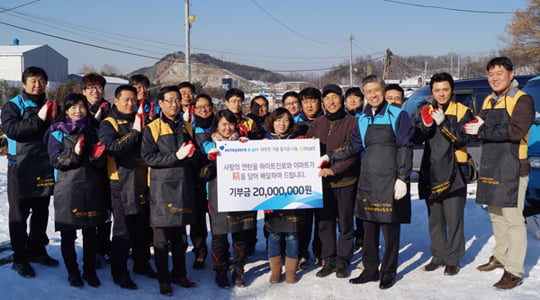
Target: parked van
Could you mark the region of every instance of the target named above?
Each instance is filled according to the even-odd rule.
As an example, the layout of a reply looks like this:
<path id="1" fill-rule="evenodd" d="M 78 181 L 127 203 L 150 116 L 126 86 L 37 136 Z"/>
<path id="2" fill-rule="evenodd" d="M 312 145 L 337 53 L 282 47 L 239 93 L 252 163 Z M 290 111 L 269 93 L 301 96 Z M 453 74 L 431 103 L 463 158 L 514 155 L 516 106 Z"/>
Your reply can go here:
<path id="1" fill-rule="evenodd" d="M 534 99 L 536 115 L 535 113 L 535 120 L 530 129 L 528 143 L 529 148 L 528 151 L 528 158 L 531 165 L 531 171 L 529 175 L 529 180 L 526 195 L 527 202 L 531 205 L 525 209 L 525 215 L 531 215 L 540 213 L 540 75 L 529 80 L 522 90 Z"/>

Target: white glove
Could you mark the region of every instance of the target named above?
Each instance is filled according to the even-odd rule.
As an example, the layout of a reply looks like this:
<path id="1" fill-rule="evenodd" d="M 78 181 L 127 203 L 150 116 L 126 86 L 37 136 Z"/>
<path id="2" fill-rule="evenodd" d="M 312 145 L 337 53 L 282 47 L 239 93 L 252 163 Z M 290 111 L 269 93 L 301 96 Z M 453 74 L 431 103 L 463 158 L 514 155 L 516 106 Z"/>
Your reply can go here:
<path id="1" fill-rule="evenodd" d="M 220 152 L 218 149 L 214 148 L 210 150 L 209 150 L 207 155 L 209 160 L 214 161 L 215 161 Z"/>
<path id="2" fill-rule="evenodd" d="M 437 108 L 439 109 L 434 110 L 432 114 L 432 117 L 435 122 L 437 125 L 438 126 L 442 123 L 445 117 L 444 112 L 442 108 Z"/>
<path id="3" fill-rule="evenodd" d="M 136 112 L 134 121 L 133 125 L 133 129 L 139 132 L 141 132 L 142 124 L 144 116 L 144 109 L 142 103 L 139 107 L 138 111 Z"/>
<path id="4" fill-rule="evenodd" d="M 320 158 L 320 160 L 321 158 L 320 163 L 318 167 L 320 169 L 324 168 L 325 166 L 329 164 L 330 160 L 329 156 L 326 154 L 324 155 Z"/>
<path id="5" fill-rule="evenodd" d="M 101 121 L 102 110 L 100 107 L 95 114 L 94 117 L 98 122 Z"/>
<path id="6" fill-rule="evenodd" d="M 82 149 L 85 137 L 80 137 L 75 145 L 74 150 L 75 154 L 80 156 L 82 153 Z"/>
<path id="7" fill-rule="evenodd" d="M 193 144 L 191 140 L 189 142 L 185 143 L 183 143 L 176 153 L 176 156 L 178 160 L 182 160 L 187 157 L 191 157 L 193 154 L 195 150 L 195 146 Z"/>
<path id="8" fill-rule="evenodd" d="M 480 127 L 481 126 L 484 124 L 484 120 L 478 116 L 475 116 L 475 120 L 469 122 L 464 125 L 465 134 L 466 133 L 470 135 L 477 135 Z"/>
<path id="9" fill-rule="evenodd" d="M 394 190 L 394 199 L 399 200 L 406 196 L 407 191 L 407 187 L 406 183 L 402 180 L 398 178 L 395 183 Z"/>
<path id="10" fill-rule="evenodd" d="M 45 121 L 46 120 L 48 115 L 49 115 L 49 111 L 52 110 L 52 104 L 48 101 L 45 102 L 45 103 L 38 112 L 38 117 L 43 121 Z"/>
<path id="11" fill-rule="evenodd" d="M 240 137 L 238 140 L 239 142 L 244 143 L 250 140 L 248 139 L 250 138 L 244 137 Z"/>

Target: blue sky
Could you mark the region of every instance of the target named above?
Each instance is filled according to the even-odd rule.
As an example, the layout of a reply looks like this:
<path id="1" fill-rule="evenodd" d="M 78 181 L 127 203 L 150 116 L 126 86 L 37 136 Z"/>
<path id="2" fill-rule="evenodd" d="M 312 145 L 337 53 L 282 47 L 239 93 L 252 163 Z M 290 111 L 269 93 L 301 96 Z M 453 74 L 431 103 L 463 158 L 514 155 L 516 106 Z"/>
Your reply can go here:
<path id="1" fill-rule="evenodd" d="M 370 55 L 374 58 L 382 57 L 388 47 L 397 55 L 444 55 L 450 52 L 476 57 L 487 57 L 495 54 L 504 44 L 498 37 L 506 34 L 506 27 L 511 21 L 513 14 L 481 14 L 412 6 L 381 0 L 362 1 L 282 0 L 190 0 L 190 12 L 197 16 L 191 31 L 191 53 L 206 53 L 221 59 L 265 68 L 271 70 L 303 73 L 322 72 L 340 63 L 347 62 L 350 53 L 349 34 L 354 36 L 352 51 L 354 57 Z M 9 46 L 16 37 L 25 45 L 47 44 L 68 58 L 70 72 L 76 72 L 84 64 L 99 68 L 106 63 L 115 66 L 123 73 L 154 64 L 156 59 L 175 51 L 184 51 L 184 0 L 127 1 L 101 0 L 86 1 L 42 0 L 7 12 L 2 11 L 33 0 L 2 0 L 0 7 L 0 22 L 83 42 L 152 57 L 146 58 L 122 54 L 64 41 L 0 24 L 0 44 Z M 470 10 L 509 12 L 525 8 L 528 2 L 524 0 L 503 1 L 499 0 L 403 0 L 402 2 Z"/>

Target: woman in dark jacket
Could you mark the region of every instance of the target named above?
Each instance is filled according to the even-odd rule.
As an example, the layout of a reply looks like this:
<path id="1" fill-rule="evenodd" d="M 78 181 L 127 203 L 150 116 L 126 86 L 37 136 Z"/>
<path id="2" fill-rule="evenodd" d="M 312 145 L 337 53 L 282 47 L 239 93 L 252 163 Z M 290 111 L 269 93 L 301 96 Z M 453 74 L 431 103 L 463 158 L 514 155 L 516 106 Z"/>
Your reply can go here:
<path id="1" fill-rule="evenodd" d="M 268 233 L 267 242 L 267 247 L 269 262 L 271 270 L 270 283 L 276 283 L 281 281 L 282 257 L 281 258 L 282 246 L 281 248 L 282 238 L 285 242 L 285 252 L 286 256 L 285 263 L 285 279 L 287 283 L 296 283 L 296 273 L 298 261 L 298 226 L 301 214 L 299 214 L 294 210 L 265 211 L 265 229 Z M 292 115 L 286 108 L 279 108 L 272 112 L 266 120 L 265 126 L 268 130 L 264 138 L 270 140 L 285 139 L 290 139 L 295 137 L 296 126 Z"/>
<path id="2" fill-rule="evenodd" d="M 98 142 L 96 120 L 88 114 L 86 99 L 82 94 L 73 94 L 68 95 L 59 106 L 57 120 L 59 121 L 51 125 L 45 134 L 44 139 L 47 145 L 51 165 L 55 168 L 55 187 L 54 191 L 55 227 L 61 234 L 61 245 L 62 255 L 69 275 L 68 278 L 70 285 L 79 287 L 83 285 L 77 262 L 75 249 L 76 229 L 82 229 L 83 237 L 83 278 L 92 286 L 96 287 L 101 284 L 95 272 L 96 256 L 96 226 L 103 223 L 107 218 L 106 208 L 105 169 L 105 159 L 102 155 L 105 147 Z"/>
<path id="3" fill-rule="evenodd" d="M 226 274 L 230 264 L 229 259 L 229 249 L 228 232 L 232 235 L 234 254 L 234 259 L 232 263 L 232 280 L 236 286 L 244 286 L 244 267 L 246 260 L 246 247 L 252 238 L 248 231 L 254 229 L 257 221 L 257 211 L 237 212 L 218 212 L 217 180 L 215 178 L 208 183 L 209 199 L 209 211 L 211 223 L 212 237 L 212 256 L 214 260 L 214 268 L 216 272 L 215 280 L 217 285 L 224 288 L 228 288 L 231 285 Z M 219 152 L 216 147 L 216 142 L 221 141 L 245 141 L 248 139 L 240 136 L 236 128 L 236 118 L 232 112 L 228 110 L 222 110 L 217 113 L 213 127 L 210 139 L 203 143 L 203 149 L 207 153 L 210 160 L 215 160 Z"/>

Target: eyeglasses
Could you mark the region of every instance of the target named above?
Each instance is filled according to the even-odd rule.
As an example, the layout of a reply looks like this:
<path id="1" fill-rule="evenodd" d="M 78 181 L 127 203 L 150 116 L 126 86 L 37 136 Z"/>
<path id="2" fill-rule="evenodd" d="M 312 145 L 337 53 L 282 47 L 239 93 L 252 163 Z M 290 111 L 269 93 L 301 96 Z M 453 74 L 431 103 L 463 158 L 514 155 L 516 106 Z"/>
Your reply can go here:
<path id="1" fill-rule="evenodd" d="M 163 99 L 162 101 L 167 103 L 169 105 L 175 104 L 180 105 L 181 103 L 181 99 L 177 98 L 175 99 Z"/>
<path id="2" fill-rule="evenodd" d="M 100 86 L 89 86 L 84 89 L 86 90 L 90 90 L 103 91 L 103 88 Z"/>
<path id="3" fill-rule="evenodd" d="M 195 109 L 205 109 L 203 108 L 207 109 L 211 107 L 210 105 L 207 104 L 203 105 L 195 106 Z"/>

